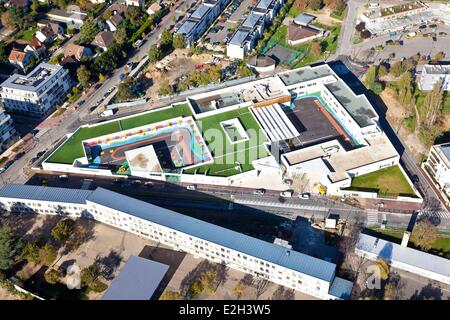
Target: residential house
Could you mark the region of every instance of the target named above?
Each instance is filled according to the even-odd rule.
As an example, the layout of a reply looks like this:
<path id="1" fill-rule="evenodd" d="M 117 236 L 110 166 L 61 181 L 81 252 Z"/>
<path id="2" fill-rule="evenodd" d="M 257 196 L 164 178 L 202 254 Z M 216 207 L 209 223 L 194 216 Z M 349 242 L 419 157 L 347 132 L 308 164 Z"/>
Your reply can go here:
<path id="1" fill-rule="evenodd" d="M 40 41 L 44 43 L 51 43 L 55 41 L 56 39 L 64 34 L 64 28 L 58 23 L 51 22 L 46 25 L 40 28 L 36 33 L 36 38 Z"/>
<path id="2" fill-rule="evenodd" d="M 38 40 L 40 39 L 35 38 L 25 47 L 24 51 L 33 53 L 36 57 L 42 57 L 45 53 L 46 52 L 46 48 L 41 41 Z"/>
<path id="3" fill-rule="evenodd" d="M 126 2 L 125 2 L 127 6 L 132 6 L 139 7 L 144 6 L 142 5 L 146 2 L 143 0 L 126 0 Z"/>
<path id="4" fill-rule="evenodd" d="M 87 17 L 87 13 L 76 6 L 68 6 L 65 10 L 55 9 L 51 9 L 45 16 L 50 20 L 66 24 L 67 28 L 76 29 L 80 29 L 84 22 Z"/>
<path id="5" fill-rule="evenodd" d="M 104 31 L 97 34 L 97 35 L 91 43 L 91 44 L 100 48 L 104 51 L 107 51 L 110 46 L 115 42 L 114 33 L 110 31 Z"/>
<path id="6" fill-rule="evenodd" d="M 90 49 L 86 47 L 80 45 L 72 44 L 68 44 L 65 49 L 64 52 L 64 56 L 65 58 L 69 57 L 73 57 L 77 60 L 79 61 L 84 57 L 88 57 L 92 55 L 92 53 Z"/>
<path id="7" fill-rule="evenodd" d="M 25 52 L 15 49 L 13 49 L 10 53 L 9 58 L 8 58 L 10 63 L 21 68 L 22 70 L 26 72 L 32 61 L 32 58 L 33 54 L 29 52 Z"/>
<path id="8" fill-rule="evenodd" d="M 124 19 L 120 14 L 116 14 L 116 15 L 111 16 L 106 22 L 110 31 L 115 32 L 118 28 L 120 24 L 124 21 Z"/>
<path id="9" fill-rule="evenodd" d="M 162 8 L 159 4 L 155 2 L 156 3 L 151 4 L 147 10 L 146 12 L 150 15 L 157 14 L 155 13 L 159 12 Z"/>
<path id="10" fill-rule="evenodd" d="M 6 5 L 7 7 L 11 6 L 15 6 L 19 8 L 26 9 L 28 10 L 29 4 L 30 6 L 31 1 L 27 0 L 10 0 Z"/>
<path id="11" fill-rule="evenodd" d="M 297 22 L 293 22 L 289 24 L 288 29 L 287 40 L 288 44 L 292 45 L 296 45 L 316 39 L 324 36 L 324 31 L 318 28 L 311 26 L 306 26 L 295 23 Z"/>
<path id="12" fill-rule="evenodd" d="M 121 14 L 119 15 L 123 15 L 126 12 L 127 8 L 127 6 L 117 3 L 115 3 L 111 5 L 106 9 L 109 11 L 114 15 Z"/>
<path id="13" fill-rule="evenodd" d="M 435 145 L 431 146 L 427 160 L 424 162 L 423 166 L 426 171 L 432 178 L 436 186 L 450 196 L 450 143 L 443 143 L 445 144 Z"/>

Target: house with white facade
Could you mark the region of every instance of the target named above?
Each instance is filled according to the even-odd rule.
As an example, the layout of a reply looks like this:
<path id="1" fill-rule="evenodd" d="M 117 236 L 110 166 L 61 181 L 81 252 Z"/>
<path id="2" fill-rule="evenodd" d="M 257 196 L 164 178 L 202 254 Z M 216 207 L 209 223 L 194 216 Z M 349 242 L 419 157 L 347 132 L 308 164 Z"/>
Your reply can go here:
<path id="1" fill-rule="evenodd" d="M 19 140 L 19 136 L 14 126 L 13 121 L 10 115 L 6 114 L 3 110 L 0 110 L 0 153 L 2 153 L 6 150 L 12 145 Z"/>
<path id="2" fill-rule="evenodd" d="M 32 61 L 33 54 L 29 52 L 25 51 L 21 51 L 16 49 L 12 49 L 10 53 L 8 59 L 10 63 L 11 64 L 16 66 L 20 68 L 25 72 L 28 70 Z"/>
<path id="3" fill-rule="evenodd" d="M 450 143 L 445 143 L 443 144 L 435 145 L 431 146 L 427 159 L 424 163 L 423 166 L 427 173 L 431 176 L 437 187 L 445 192 L 450 197 Z"/>
<path id="4" fill-rule="evenodd" d="M 168 246 L 176 250 L 218 263 L 222 263 L 229 267 L 321 299 L 349 299 L 353 283 L 336 276 L 336 264 L 301 253 L 277 244 L 264 241 L 169 210 L 101 188 L 94 190 L 79 190 L 26 185 L 5 185 L 0 190 L 0 201 L 2 209 L 17 214 L 34 212 L 40 214 L 67 215 L 73 217 L 89 218 Z"/>
<path id="5" fill-rule="evenodd" d="M 431 91 L 437 82 L 441 86 L 442 90 L 446 91 L 450 91 L 450 65 L 436 64 L 438 65 L 424 65 L 420 73 L 416 75 L 416 79 L 419 89 L 423 91 Z"/>
<path id="6" fill-rule="evenodd" d="M 203 35 L 203 34 L 220 14 L 224 9 L 230 0 L 204 0 L 197 5 L 191 10 L 188 11 L 188 16 L 182 23 L 178 30 L 176 30 L 176 34 L 180 34 L 185 37 L 186 45 L 189 47 Z"/>
<path id="7" fill-rule="evenodd" d="M 0 85 L 0 97 L 6 111 L 8 112 L 22 114 L 33 117 L 41 118 L 45 117 L 52 112 L 57 104 L 63 102 L 71 88 L 69 72 L 61 66 L 45 63 L 41 63 L 32 71 L 26 75 L 15 74 L 11 76 Z"/>
<path id="8" fill-rule="evenodd" d="M 239 26 L 227 44 L 227 56 L 234 58 L 243 59 L 245 55 L 253 50 L 257 42 L 262 36 L 264 29 L 275 17 L 284 1 L 282 0 L 260 0 L 250 12 L 247 17 Z"/>

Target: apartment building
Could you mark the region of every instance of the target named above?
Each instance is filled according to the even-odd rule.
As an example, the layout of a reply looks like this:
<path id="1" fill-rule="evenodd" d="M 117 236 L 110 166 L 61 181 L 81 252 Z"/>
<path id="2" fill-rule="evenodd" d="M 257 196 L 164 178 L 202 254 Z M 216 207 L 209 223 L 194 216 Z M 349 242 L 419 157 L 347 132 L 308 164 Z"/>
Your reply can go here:
<path id="1" fill-rule="evenodd" d="M 10 116 L 3 112 L 3 110 L 0 110 L 0 153 L 2 153 L 7 149 L 19 139 L 19 137 L 13 124 L 13 122 Z"/>
<path id="2" fill-rule="evenodd" d="M 441 189 L 448 195 L 450 195 L 450 143 L 443 143 L 445 144 L 435 145 L 430 148 L 429 154 L 427 160 L 423 165 L 426 170 L 430 176 L 434 179 L 435 183 Z"/>
<path id="3" fill-rule="evenodd" d="M 262 36 L 264 29 L 275 17 L 284 1 L 282 0 L 260 0 L 237 29 L 233 36 L 231 38 L 227 45 L 227 55 L 232 58 L 243 59 L 245 55 L 253 50 L 257 43 L 257 42 Z"/>
<path id="4" fill-rule="evenodd" d="M 416 80 L 420 90 L 427 91 L 432 90 L 435 84 L 439 83 L 444 91 L 450 91 L 450 65 L 424 65 L 422 69 L 421 73 L 416 76 Z"/>
<path id="5" fill-rule="evenodd" d="M 14 74 L 0 84 L 0 97 L 6 111 L 13 113 L 23 114 L 31 117 L 42 118 L 51 113 L 56 105 L 63 102 L 71 88 L 69 72 L 61 66 L 45 63 L 41 63 L 31 72 L 27 75 Z"/>
<path id="6" fill-rule="evenodd" d="M 352 287 L 352 283 L 336 276 L 336 264 L 294 251 L 288 248 L 251 237 L 144 202 L 99 187 L 94 191 L 68 189 L 26 185 L 5 185 L 0 190 L 0 202 L 2 209 L 16 213 L 35 212 L 41 214 L 61 214 L 77 217 L 91 218 L 123 230 L 134 233 L 171 247 L 175 250 L 183 251 L 218 263 L 225 263 L 227 266 L 322 299 L 345 299 L 349 297 Z"/>
<path id="7" fill-rule="evenodd" d="M 190 47 L 194 42 L 198 40 L 220 14 L 224 9 L 229 2 L 229 0 L 205 0 L 196 6 L 190 11 L 188 11 L 189 17 L 185 19 L 180 27 L 176 32 L 176 34 L 182 34 L 185 38 L 187 47 Z"/>

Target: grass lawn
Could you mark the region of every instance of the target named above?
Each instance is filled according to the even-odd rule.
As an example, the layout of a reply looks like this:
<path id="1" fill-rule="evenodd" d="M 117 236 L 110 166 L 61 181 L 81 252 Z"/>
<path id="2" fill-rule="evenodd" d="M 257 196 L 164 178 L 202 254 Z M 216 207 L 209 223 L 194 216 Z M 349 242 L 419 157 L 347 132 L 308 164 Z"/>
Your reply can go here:
<path id="1" fill-rule="evenodd" d="M 20 31 L 17 35 L 17 39 L 23 40 L 26 41 L 31 41 L 34 39 L 37 28 L 34 27 L 34 28 L 29 29 Z"/>
<path id="2" fill-rule="evenodd" d="M 194 168 L 185 171 L 185 173 L 191 173 L 204 174 L 218 176 L 228 176 L 240 173 L 240 169 L 235 169 L 238 161 L 241 164 L 242 172 L 253 170 L 252 160 L 260 159 L 269 155 L 264 145 L 267 139 L 263 134 L 261 128 L 247 108 L 237 110 L 231 111 L 205 118 L 198 120 L 197 123 L 208 146 L 214 158 L 215 163 Z M 249 140 L 231 144 L 228 139 L 224 130 L 220 124 L 220 122 L 234 118 L 238 118 L 249 136 Z"/>
<path id="3" fill-rule="evenodd" d="M 350 189 L 365 191 L 374 191 L 381 195 L 388 195 L 395 196 L 402 195 L 415 197 L 415 194 L 412 188 L 398 166 L 393 166 L 391 167 L 385 168 L 374 172 L 353 178 Z"/>
<path id="4" fill-rule="evenodd" d="M 112 122 L 97 126 L 79 129 L 75 134 L 66 141 L 63 145 L 47 162 L 54 163 L 72 164 L 74 160 L 84 156 L 84 150 L 80 141 L 109 134 L 132 128 L 165 120 L 180 116 L 186 116 L 191 115 L 189 107 L 185 104 L 181 104 L 169 109 L 160 110 L 142 115 Z"/>

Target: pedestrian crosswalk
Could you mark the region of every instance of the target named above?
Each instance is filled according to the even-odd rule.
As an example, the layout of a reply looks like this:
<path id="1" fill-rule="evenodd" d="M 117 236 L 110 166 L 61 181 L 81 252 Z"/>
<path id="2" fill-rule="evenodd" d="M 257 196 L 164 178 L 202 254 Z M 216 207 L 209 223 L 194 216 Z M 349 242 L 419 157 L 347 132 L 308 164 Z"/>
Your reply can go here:
<path id="1" fill-rule="evenodd" d="M 379 218 L 378 211 L 372 210 L 368 210 L 367 213 L 367 224 L 368 226 L 373 225 L 378 225 L 379 223 Z"/>
<path id="2" fill-rule="evenodd" d="M 442 219 L 442 218 L 446 219 L 450 219 L 450 213 L 446 210 L 435 210 L 425 209 L 420 211 L 418 216 L 421 217 L 438 218 Z"/>

